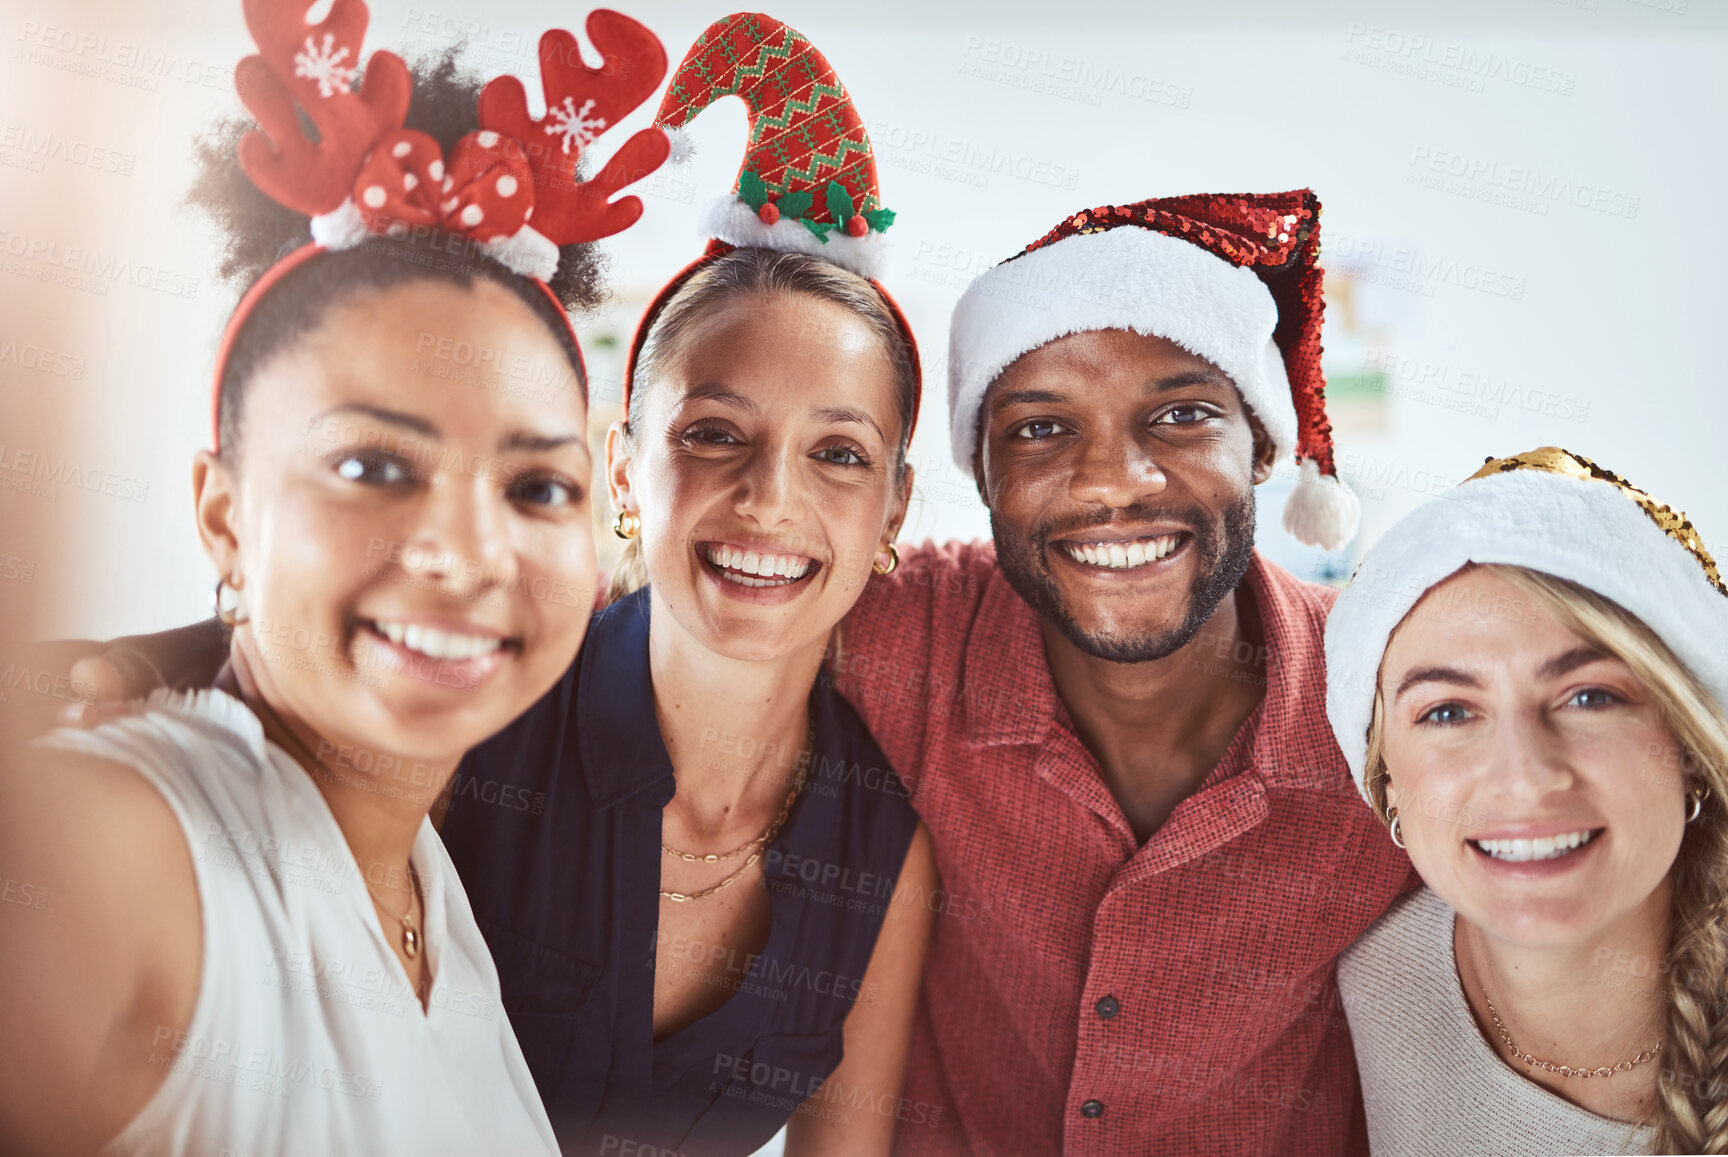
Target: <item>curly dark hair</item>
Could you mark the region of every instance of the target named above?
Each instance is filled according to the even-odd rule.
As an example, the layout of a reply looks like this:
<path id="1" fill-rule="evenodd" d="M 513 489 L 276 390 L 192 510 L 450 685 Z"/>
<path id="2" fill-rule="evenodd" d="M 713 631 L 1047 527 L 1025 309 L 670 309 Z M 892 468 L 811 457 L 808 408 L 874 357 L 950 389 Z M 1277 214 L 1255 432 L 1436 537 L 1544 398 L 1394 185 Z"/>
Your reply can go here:
<path id="1" fill-rule="evenodd" d="M 219 386 L 218 431 L 222 457 L 231 458 L 241 443 L 245 389 L 259 368 L 278 352 L 317 328 L 328 310 L 356 291 L 384 289 L 415 280 L 441 281 L 467 287 L 484 278 L 510 290 L 546 324 L 565 351 L 580 388 L 587 389 L 580 354 L 554 303 L 529 279 L 504 267 L 470 242 L 435 232 L 400 240 L 377 236 L 354 248 L 325 254 L 292 271 L 256 304 L 233 345 Z M 238 142 L 257 125 L 243 114 L 219 122 L 195 143 L 197 175 L 184 203 L 207 214 L 220 231 L 223 253 L 217 275 L 244 293 L 277 261 L 310 241 L 309 218 L 278 203 L 251 183 L 238 161 Z M 463 135 L 478 129 L 477 102 L 483 80 L 460 66 L 461 45 L 410 63 L 414 89 L 404 128 L 429 134 L 448 155 Z M 604 299 L 604 262 L 591 242 L 562 246 L 557 272 L 548 283 L 567 314 L 590 311 Z"/>

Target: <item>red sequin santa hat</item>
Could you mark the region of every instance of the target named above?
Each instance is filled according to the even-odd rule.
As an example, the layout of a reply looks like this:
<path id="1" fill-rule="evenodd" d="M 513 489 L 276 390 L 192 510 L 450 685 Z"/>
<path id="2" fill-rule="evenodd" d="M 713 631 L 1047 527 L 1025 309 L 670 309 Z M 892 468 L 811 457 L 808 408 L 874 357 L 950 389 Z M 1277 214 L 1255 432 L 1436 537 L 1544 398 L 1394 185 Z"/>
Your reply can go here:
<path id="1" fill-rule="evenodd" d="M 772 16 L 740 12 L 714 22 L 695 41 L 674 75 L 654 120 L 671 138 L 676 164 L 692 153 L 685 127 L 705 108 L 724 96 L 738 96 L 748 105 L 749 143 L 733 190 L 705 206 L 698 224 L 708 242 L 705 253 L 662 288 L 639 323 L 631 349 L 624 383 L 626 408 L 639 352 L 660 310 L 697 269 L 735 247 L 758 247 L 820 256 L 872 281 L 911 346 L 915 374 L 921 383 L 916 344 L 899 306 L 875 279 L 884 267 L 887 231 L 896 214 L 882 206 L 874 155 L 862 120 L 845 87 L 820 51 L 806 38 Z"/>
<path id="2" fill-rule="evenodd" d="M 477 101 L 480 129 L 463 136 L 447 158 L 432 136 L 404 129 L 413 79 L 401 57 L 379 50 L 366 63 L 363 85 L 356 82 L 369 11 L 363 0 L 335 0 L 323 21 L 308 21 L 309 0 L 243 0 L 246 23 L 261 53 L 244 58 L 235 69 L 236 89 L 261 127 L 240 140 L 238 160 L 253 184 L 279 204 L 308 216 L 311 240 L 268 269 L 241 299 L 225 330 L 216 364 L 213 427 L 224 373 L 235 340 L 257 302 L 288 273 L 325 252 L 353 248 L 376 234 L 398 239 L 442 233 L 473 240 L 481 252 L 535 283 L 569 321 L 547 281 L 557 270 L 560 246 L 601 239 L 628 228 L 643 214 L 640 198 L 611 196 L 661 166 L 671 144 L 658 128 L 639 130 L 589 181 L 576 178 L 581 150 L 652 94 L 666 73 L 667 55 L 652 31 L 618 12 L 601 9 L 590 14 L 585 30 L 604 61 L 597 69 L 584 64 L 573 34 L 551 29 L 540 38 L 539 58 L 547 115 L 532 117 L 521 81 L 508 75 L 489 81 Z"/>
<path id="3" fill-rule="evenodd" d="M 954 311 L 950 332 L 949 385 L 952 448 L 956 462 L 970 473 L 979 432 L 979 414 L 989 384 L 1019 356 L 1060 337 L 1084 331 L 1119 329 L 1165 338 L 1220 367 L 1231 379 L 1281 456 L 1294 453 L 1301 474 L 1284 512 L 1284 527 L 1301 541 L 1335 550 L 1352 539 L 1359 523 L 1359 502 L 1337 477 L 1321 369 L 1322 271 L 1318 261 L 1320 202 L 1310 190 L 1275 194 L 1191 195 L 1100 207 L 1074 214 L 1020 253 L 980 275 L 968 288 Z"/>

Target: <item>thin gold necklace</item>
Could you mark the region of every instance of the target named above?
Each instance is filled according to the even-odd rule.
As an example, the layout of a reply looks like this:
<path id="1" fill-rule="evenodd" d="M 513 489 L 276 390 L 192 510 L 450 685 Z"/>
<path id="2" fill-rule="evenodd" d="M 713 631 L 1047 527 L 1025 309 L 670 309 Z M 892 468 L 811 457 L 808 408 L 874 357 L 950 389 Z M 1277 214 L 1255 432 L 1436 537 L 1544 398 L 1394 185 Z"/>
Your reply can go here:
<path id="1" fill-rule="evenodd" d="M 415 926 L 412 914 L 415 899 L 420 896 L 420 885 L 411 859 L 408 866 L 413 893 L 410 898 L 408 911 L 399 916 L 389 910 L 374 890 L 362 870 L 362 881 L 381 911 L 388 913 L 402 925 L 402 950 L 411 960 L 419 955 L 423 939 L 421 933 Z M 259 695 L 256 705 L 250 705 L 256 714 L 260 709 L 271 718 L 277 731 L 293 745 L 319 771 L 335 782 L 341 782 L 341 778 L 324 764 Z"/>
<path id="2" fill-rule="evenodd" d="M 362 877 L 369 892 L 381 911 L 390 915 L 402 925 L 402 945 L 405 955 L 411 959 L 418 957 L 422 940 L 420 933 L 416 928 L 413 913 L 415 899 L 423 900 L 417 874 L 410 861 L 409 872 L 411 884 L 411 892 L 408 910 L 400 915 L 396 915 L 384 903 L 369 881 Z"/>
<path id="3" fill-rule="evenodd" d="M 759 836 L 736 849 L 723 854 L 701 855 L 679 851 L 662 842 L 662 851 L 687 862 L 718 862 L 732 858 L 748 850 L 750 854 L 741 866 L 718 883 L 700 891 L 688 893 L 659 889 L 661 897 L 676 902 L 683 902 L 705 898 L 725 888 L 739 878 L 760 859 L 763 850 L 783 826 L 805 781 L 806 768 L 812 760 L 815 728 L 814 710 L 808 720 L 806 741 L 797 761 L 796 777 L 776 816 Z"/>
<path id="4" fill-rule="evenodd" d="M 1610 1077 L 1630 1069 L 1653 1058 L 1662 1051 L 1663 1046 L 1661 1042 L 1630 1059 L 1621 1061 L 1612 1067 L 1576 1068 L 1566 1065 L 1558 1065 L 1537 1058 L 1518 1049 L 1494 1007 L 1484 987 L 1482 993 L 1497 1032 L 1511 1054 L 1529 1066 L 1564 1077 L 1588 1078 L 1593 1077 Z"/>

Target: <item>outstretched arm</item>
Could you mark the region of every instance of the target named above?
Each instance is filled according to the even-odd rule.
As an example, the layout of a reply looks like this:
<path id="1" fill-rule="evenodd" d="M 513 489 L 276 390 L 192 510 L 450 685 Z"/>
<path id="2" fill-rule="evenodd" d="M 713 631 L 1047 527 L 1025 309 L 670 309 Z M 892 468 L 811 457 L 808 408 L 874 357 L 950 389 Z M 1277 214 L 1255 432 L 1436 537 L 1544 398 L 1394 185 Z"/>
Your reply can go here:
<path id="1" fill-rule="evenodd" d="M 898 1106 L 932 919 L 931 895 L 939 887 L 930 835 L 921 823 L 911 842 L 863 981 L 860 998 L 844 1022 L 844 1059 L 819 1090 L 806 1099 L 789 1122 L 785 1152 L 788 1157 L 830 1157 L 841 1154 L 888 1155 L 899 1118 Z"/>
<path id="2" fill-rule="evenodd" d="M 11 1153 L 91 1153 L 131 1122 L 167 1076 L 177 1040 L 190 1023 L 200 980 L 202 931 L 196 880 L 187 840 L 167 801 L 136 770 L 104 760 L 36 749 L 17 753 L 0 772 L 0 995 L 0 1147 Z"/>

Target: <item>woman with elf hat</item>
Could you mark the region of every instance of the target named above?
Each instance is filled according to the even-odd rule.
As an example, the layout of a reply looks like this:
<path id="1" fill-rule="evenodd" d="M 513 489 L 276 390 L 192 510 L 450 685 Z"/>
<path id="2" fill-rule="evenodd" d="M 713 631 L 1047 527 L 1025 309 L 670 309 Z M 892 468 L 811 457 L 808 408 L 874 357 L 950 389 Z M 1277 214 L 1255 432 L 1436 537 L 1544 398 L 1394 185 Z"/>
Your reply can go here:
<path id="1" fill-rule="evenodd" d="M 1361 792 L 1427 884 L 1391 908 L 1340 961 L 1340 983 L 1361 1075 L 1370 1141 L 1375 1154 L 1721 1152 L 1728 1148 L 1728 717 L 1728 591 L 1689 521 L 1592 461 L 1552 446 L 1489 462 L 1455 490 L 1405 517 L 1369 551 L 1326 625 L 1327 713 Z"/>
<path id="2" fill-rule="evenodd" d="M 625 419 L 609 431 L 607 479 L 626 553 L 577 659 L 553 689 L 458 768 L 440 831 L 497 965 L 503 1002 L 561 1145 L 575 1153 L 750 1153 L 790 1121 L 788 1152 L 886 1152 L 896 1124 L 927 1111 L 900 1101 L 900 1082 L 936 891 L 932 858 L 901 780 L 826 674 L 842 644 L 838 625 L 875 575 L 896 569 L 895 537 L 912 487 L 906 456 L 920 397 L 919 355 L 902 313 L 873 277 L 893 214 L 881 206 L 870 142 L 844 87 L 810 41 L 769 16 L 739 13 L 709 27 L 673 76 L 656 123 L 676 130 L 720 96 L 738 95 L 750 108 L 750 147 L 735 187 L 704 214 L 705 252 L 662 290 L 643 319 L 631 352 Z M 197 627 L 136 644 L 172 684 L 208 679 L 208 632 Z"/>
<path id="3" fill-rule="evenodd" d="M 702 215 L 705 252 L 658 293 L 634 336 L 622 419 L 607 433 L 607 482 L 625 552 L 578 664 L 544 701 L 469 759 L 463 772 L 547 801 L 541 816 L 458 795 L 443 830 L 499 961 L 507 1004 L 537 1010 L 522 1044 L 561 1140 L 580 1152 L 752 1153 L 790 1121 L 787 1152 L 886 1152 L 899 1115 L 899 1093 L 935 883 L 931 854 L 903 785 L 859 718 L 825 679 L 842 620 L 875 574 L 890 572 L 912 482 L 906 454 L 920 399 L 919 363 L 909 328 L 873 275 L 892 213 L 880 206 L 874 159 L 858 112 L 821 53 L 800 34 L 764 14 L 733 14 L 706 29 L 673 75 L 655 123 L 677 129 L 719 98 L 736 95 L 749 106 L 749 147 L 735 187 Z"/>
<path id="4" fill-rule="evenodd" d="M 499 976 L 451 860 L 427 816 L 465 752 L 529 708 L 566 672 L 585 635 L 595 591 L 583 361 L 568 313 L 599 299 L 592 243 L 640 217 L 637 198 L 608 198 L 665 159 L 669 145 L 659 129 L 636 134 L 592 180 L 579 178 L 575 163 L 594 135 L 653 94 L 667 61 L 653 33 L 619 13 L 596 11 L 586 25 L 605 67 L 584 66 L 569 32 L 547 32 L 539 53 L 547 116 L 531 117 L 516 78 L 470 83 L 448 59 L 417 74 L 386 50 L 359 65 L 368 12 L 361 0 L 336 0 L 322 21 L 308 21 L 306 0 L 246 0 L 245 21 L 259 49 L 235 70 L 240 95 L 258 123 L 225 123 L 202 148 L 194 198 L 226 233 L 226 274 L 249 281 L 216 356 L 213 449 L 198 453 L 192 474 L 197 530 L 216 571 L 216 608 L 231 634 L 210 689 L 155 695 L 135 713 L 41 739 L 38 760 L 0 778 L 0 839 L 9 875 L 33 881 L 46 903 L 0 947 L 0 1030 L 11 1058 L 0 1092 L 7 1151 L 149 1154 L 515 1154 L 556 1152 L 555 1137 L 501 999 Z M 458 380 L 425 355 L 426 340 L 510 352 L 556 372 L 557 387 L 536 400 Z"/>

